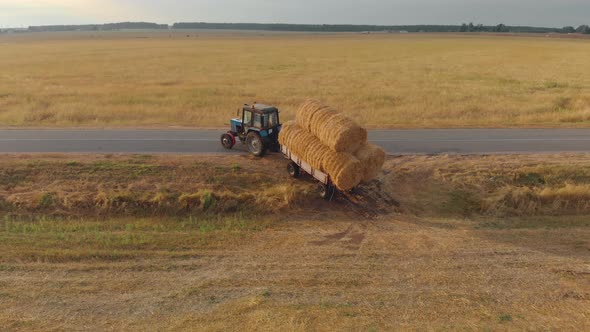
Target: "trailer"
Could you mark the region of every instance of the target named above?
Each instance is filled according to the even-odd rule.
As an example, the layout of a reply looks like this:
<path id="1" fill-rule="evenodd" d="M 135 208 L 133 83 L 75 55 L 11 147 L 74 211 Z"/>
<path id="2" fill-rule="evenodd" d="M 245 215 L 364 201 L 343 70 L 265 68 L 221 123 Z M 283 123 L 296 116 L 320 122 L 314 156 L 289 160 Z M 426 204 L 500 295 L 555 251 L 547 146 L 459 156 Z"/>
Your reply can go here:
<path id="1" fill-rule="evenodd" d="M 308 174 L 319 182 L 318 186 L 318 190 L 320 197 L 326 200 L 332 200 L 335 196 L 337 190 L 330 178 L 329 175 L 313 167 L 307 162 L 292 152 L 285 146 L 281 146 L 281 151 L 285 157 L 291 161 L 287 166 L 287 170 L 290 176 L 294 178 L 298 178 L 305 174 Z"/>

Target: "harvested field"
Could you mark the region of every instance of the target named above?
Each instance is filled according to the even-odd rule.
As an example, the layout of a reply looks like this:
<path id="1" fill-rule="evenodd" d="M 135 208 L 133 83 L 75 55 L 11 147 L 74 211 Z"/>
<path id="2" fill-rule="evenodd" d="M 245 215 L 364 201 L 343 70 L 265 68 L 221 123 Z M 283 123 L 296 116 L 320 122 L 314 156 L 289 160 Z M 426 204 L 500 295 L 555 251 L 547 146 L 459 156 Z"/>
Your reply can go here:
<path id="1" fill-rule="evenodd" d="M 331 35 L 290 34 L 224 35 L 207 34 L 202 32 L 156 33 L 145 32 L 0 35 L 0 126 L 74 126 L 78 127 L 127 126 L 159 126 L 224 127 L 241 104 L 256 101 L 280 106 L 284 120 L 293 119 L 297 107 L 308 98 L 317 98 L 345 113 L 365 127 L 375 128 L 506 127 L 590 127 L 590 66 L 590 44 L 587 39 L 436 34 L 380 35 L 341 34 Z"/>
<path id="2" fill-rule="evenodd" d="M 330 204 L 309 199 L 314 194 L 305 190 L 312 182 L 290 180 L 285 170 L 286 162 L 278 156 L 262 160 L 247 157 L 105 156 L 5 156 L 0 159 L 0 196 L 9 207 L 13 196 L 38 207 L 22 204 L 0 218 L 0 326 L 9 331 L 75 330 L 88 327 L 104 330 L 210 330 L 214 331 L 273 330 L 305 331 L 310 330 L 590 330 L 590 220 L 590 158 L 586 155 L 555 155 L 551 156 L 489 156 L 390 157 L 378 179 L 358 189 L 367 199 L 392 195 L 397 212 L 364 218 L 352 204 L 340 201 Z M 136 215 L 132 209 L 126 215 L 63 210 L 62 202 L 73 194 L 94 196 L 98 190 L 132 190 L 134 198 L 151 197 L 159 187 L 170 193 L 209 191 L 213 193 L 235 192 L 239 196 L 243 185 L 266 189 L 253 211 L 241 204 L 238 211 L 213 210 L 211 215 L 200 206 L 184 215 Z M 55 197 L 39 199 L 45 192 L 55 192 Z M 511 201 L 521 190 L 529 193 Z M 288 200 L 295 191 L 301 197 Z"/>
<path id="3" fill-rule="evenodd" d="M 121 330 L 191 330 L 232 331 L 255 330 L 429 330 L 453 329 L 526 330 L 585 330 L 589 329 L 590 291 L 588 272 L 590 225 L 582 218 L 527 219 L 525 226 L 504 220 L 501 228 L 481 222 L 462 219 L 435 220 L 392 217 L 371 221 L 352 219 L 333 211 L 330 217 L 325 215 L 285 219 L 262 229 L 194 226 L 182 228 L 179 221 L 155 220 L 76 221 L 65 228 L 26 223 L 31 230 L 25 233 L 14 227 L 3 227 L 0 231 L 2 252 L 0 270 L 0 321 L 7 330 L 78 329 L 82 326 Z"/>

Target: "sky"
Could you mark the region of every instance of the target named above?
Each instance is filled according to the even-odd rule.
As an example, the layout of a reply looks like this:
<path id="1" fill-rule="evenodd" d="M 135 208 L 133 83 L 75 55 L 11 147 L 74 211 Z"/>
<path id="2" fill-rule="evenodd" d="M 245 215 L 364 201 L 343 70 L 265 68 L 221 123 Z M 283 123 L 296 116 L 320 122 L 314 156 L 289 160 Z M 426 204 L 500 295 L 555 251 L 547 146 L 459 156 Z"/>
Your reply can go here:
<path id="1" fill-rule="evenodd" d="M 583 24 L 590 24 L 590 0 L 373 0 L 35 0 L 0 0 L 0 27 L 24 27 L 32 25 L 71 24 L 90 24 L 129 21 L 146 21 L 159 23 L 192 22 L 300 23 L 305 24 L 367 24 L 390 25 L 439 24 L 480 23 L 488 25 L 502 23 L 510 25 L 525 25 L 549 27 L 577 26 Z"/>

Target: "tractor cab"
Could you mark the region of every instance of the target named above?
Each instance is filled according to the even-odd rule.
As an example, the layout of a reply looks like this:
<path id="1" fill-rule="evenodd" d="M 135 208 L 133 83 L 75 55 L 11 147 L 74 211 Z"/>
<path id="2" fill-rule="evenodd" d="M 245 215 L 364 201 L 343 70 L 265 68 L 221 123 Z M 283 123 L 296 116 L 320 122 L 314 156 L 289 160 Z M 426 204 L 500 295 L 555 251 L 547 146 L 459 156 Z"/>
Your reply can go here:
<path id="1" fill-rule="evenodd" d="M 238 118 L 231 120 L 231 131 L 237 133 L 246 133 L 250 130 L 254 130 L 259 132 L 267 130 L 271 130 L 279 126 L 279 112 L 277 108 L 268 106 L 261 104 L 257 104 L 251 105 L 245 104 L 242 110 L 238 111 Z"/>
<path id="2" fill-rule="evenodd" d="M 221 142 L 226 149 L 232 149 L 238 139 L 243 143 L 247 145 L 250 152 L 257 156 L 263 156 L 268 148 L 274 151 L 279 151 L 278 137 L 281 127 L 279 116 L 279 110 L 275 107 L 255 103 L 251 105 L 247 104 L 240 110 L 238 110 L 237 118 L 230 120 L 230 130 L 226 133 L 222 135 Z"/>

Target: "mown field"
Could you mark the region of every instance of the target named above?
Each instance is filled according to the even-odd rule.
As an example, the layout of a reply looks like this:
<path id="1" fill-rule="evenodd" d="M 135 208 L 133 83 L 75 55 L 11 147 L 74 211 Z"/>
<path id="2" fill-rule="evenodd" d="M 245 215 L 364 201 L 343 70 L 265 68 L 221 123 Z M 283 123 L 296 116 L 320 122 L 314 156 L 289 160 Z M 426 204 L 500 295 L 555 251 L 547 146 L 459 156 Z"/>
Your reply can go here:
<path id="1" fill-rule="evenodd" d="M 557 38 L 441 35 L 348 34 L 338 35 L 284 34 L 210 34 L 191 31 L 180 33 L 106 33 L 0 35 L 0 126 L 189 126 L 194 127 L 223 126 L 243 103 L 257 101 L 280 106 L 285 119 L 291 118 L 297 105 L 307 98 L 318 98 L 344 111 L 366 126 L 403 128 L 436 127 L 590 127 L 590 43 L 588 39 L 561 39 Z"/>
<path id="2" fill-rule="evenodd" d="M 248 156 L 160 156 L 18 155 L 0 157 L 0 326 L 9 331 L 84 330 L 156 330 L 267 331 L 352 330 L 359 331 L 432 330 L 589 330 L 590 324 L 590 159 L 585 155 L 463 157 L 455 156 L 390 157 L 378 180 L 362 185 L 355 193 L 355 203 L 340 198 L 332 203 L 317 201 L 312 180 L 290 180 L 285 170 L 286 162 L 276 155 L 256 162 Z"/>

